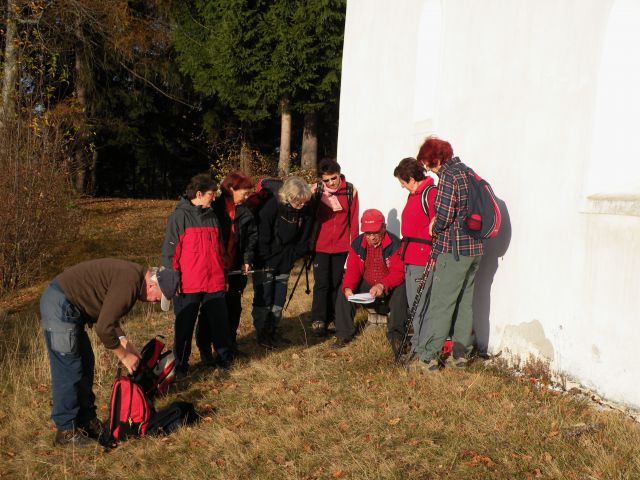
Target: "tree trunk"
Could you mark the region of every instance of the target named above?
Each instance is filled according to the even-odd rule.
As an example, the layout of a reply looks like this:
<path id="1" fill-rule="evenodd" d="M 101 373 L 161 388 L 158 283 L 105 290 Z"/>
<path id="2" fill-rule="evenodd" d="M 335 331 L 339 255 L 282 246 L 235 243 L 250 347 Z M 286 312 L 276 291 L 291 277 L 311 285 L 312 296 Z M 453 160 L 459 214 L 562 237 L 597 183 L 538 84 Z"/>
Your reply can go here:
<path id="1" fill-rule="evenodd" d="M 291 118 L 290 101 L 288 97 L 284 97 L 281 101 L 281 136 L 280 151 L 278 167 L 278 174 L 281 176 L 286 176 L 289 172 L 291 152 Z"/>
<path id="2" fill-rule="evenodd" d="M 302 144 L 301 165 L 303 169 L 311 171 L 315 173 L 317 166 L 318 140 L 317 139 L 317 114 L 314 112 L 305 114 L 304 123 Z"/>
<path id="3" fill-rule="evenodd" d="M 240 170 L 247 175 L 251 176 L 252 172 L 252 153 L 250 148 L 248 144 L 243 141 L 241 146 L 240 155 Z"/>
<path id="4" fill-rule="evenodd" d="M 17 33 L 15 14 L 16 6 L 14 0 L 7 0 L 5 43 L 2 94 L 2 103 L 0 106 L 0 127 L 12 117 L 15 111 L 15 88 L 17 77 L 17 60 L 18 52 L 16 47 Z"/>
<path id="5" fill-rule="evenodd" d="M 90 74 L 83 45 L 84 39 L 81 26 L 78 19 L 76 27 L 75 69 L 75 93 L 76 99 L 81 110 L 82 125 L 78 125 L 78 140 L 75 155 L 75 188 L 77 192 L 85 193 L 90 179 L 91 180 L 90 163 L 87 157 L 89 149 L 90 137 L 87 114 L 87 93 Z"/>

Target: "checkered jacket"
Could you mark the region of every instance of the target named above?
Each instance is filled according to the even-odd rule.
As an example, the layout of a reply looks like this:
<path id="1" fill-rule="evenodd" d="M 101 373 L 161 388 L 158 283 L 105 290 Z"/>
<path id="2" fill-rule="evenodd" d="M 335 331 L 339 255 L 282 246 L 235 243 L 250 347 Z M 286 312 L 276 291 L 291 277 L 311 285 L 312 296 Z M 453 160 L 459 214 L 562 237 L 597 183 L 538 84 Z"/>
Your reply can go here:
<path id="1" fill-rule="evenodd" d="M 453 253 L 455 247 L 459 255 L 468 256 L 481 256 L 484 252 L 482 241 L 465 234 L 460 225 L 461 219 L 466 216 L 467 210 L 468 191 L 469 187 L 466 172 L 467 167 L 460 161 L 457 156 L 443 164 L 438 173 L 439 177 L 438 191 L 435 201 L 436 220 L 433 229 L 435 240 L 430 257 L 434 259 L 441 253 Z"/>

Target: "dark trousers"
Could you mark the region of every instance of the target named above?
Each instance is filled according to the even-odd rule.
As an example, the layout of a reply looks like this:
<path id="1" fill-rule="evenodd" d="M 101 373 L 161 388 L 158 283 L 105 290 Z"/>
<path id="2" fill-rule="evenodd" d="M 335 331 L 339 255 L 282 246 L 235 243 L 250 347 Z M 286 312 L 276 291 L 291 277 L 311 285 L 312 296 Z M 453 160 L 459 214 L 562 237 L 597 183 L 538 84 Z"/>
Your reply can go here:
<path id="1" fill-rule="evenodd" d="M 195 326 L 199 311 L 202 308 L 210 333 L 210 342 L 213 342 L 214 347 L 223 360 L 230 360 L 231 352 L 231 344 L 227 311 L 224 291 L 209 293 L 204 292 L 183 294 L 176 296 L 173 301 L 175 317 L 174 340 L 174 353 L 176 360 L 176 369 L 185 373 L 188 369 L 188 362 L 191 351 L 191 344 Z"/>
<path id="2" fill-rule="evenodd" d="M 320 321 L 327 324 L 334 320 L 335 314 L 334 308 L 339 288 L 343 278 L 345 262 L 347 257 L 347 252 L 332 254 L 317 252 L 314 257 L 313 266 L 314 279 L 313 298 L 311 313 L 311 318 L 312 322 Z"/>
<path id="3" fill-rule="evenodd" d="M 95 363 L 93 350 L 85 328 L 85 322 L 79 311 L 66 297 L 55 279 L 43 293 L 40 302 L 41 321 L 51 369 L 52 407 L 51 417 L 58 430 L 71 430 L 77 425 L 81 425 L 96 417 L 95 396 L 92 390 Z"/>
<path id="4" fill-rule="evenodd" d="M 281 274 L 275 275 L 268 273 L 255 273 L 253 277 L 254 295 L 253 302 L 252 315 L 255 328 L 258 334 L 275 332 L 282 316 L 283 308 L 285 304 L 288 285 L 289 274 Z"/>
<path id="5" fill-rule="evenodd" d="M 236 342 L 237 332 L 239 326 L 242 309 L 242 298 L 243 292 L 247 284 L 247 277 L 243 275 L 232 275 L 228 277 L 229 287 L 225 295 L 225 302 L 226 302 L 231 345 L 235 346 Z M 196 344 L 200 352 L 202 358 L 206 358 L 212 356 L 211 345 L 211 331 L 203 309 L 201 307 L 196 328 Z"/>
<path id="6" fill-rule="evenodd" d="M 372 306 L 382 314 L 384 309 L 389 311 L 389 316 L 387 326 L 387 337 L 392 344 L 403 338 L 404 332 L 404 327 L 407 317 L 408 309 L 406 295 L 405 284 L 403 283 L 390 292 L 383 298 L 378 300 L 372 304 L 366 305 L 368 307 Z M 337 297 L 335 307 L 335 315 L 336 337 L 347 341 L 351 340 L 355 333 L 354 318 L 357 304 L 348 301 L 342 291 L 342 286 L 340 286 L 340 293 Z M 371 286 L 363 280 L 355 293 L 369 292 Z"/>

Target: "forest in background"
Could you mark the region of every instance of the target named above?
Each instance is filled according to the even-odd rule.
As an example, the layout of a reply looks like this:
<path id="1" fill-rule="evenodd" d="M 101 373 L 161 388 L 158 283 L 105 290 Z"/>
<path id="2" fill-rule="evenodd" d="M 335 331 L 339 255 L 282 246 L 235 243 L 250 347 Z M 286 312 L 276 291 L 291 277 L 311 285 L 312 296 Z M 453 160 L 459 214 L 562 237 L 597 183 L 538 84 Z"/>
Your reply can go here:
<path id="1" fill-rule="evenodd" d="M 37 269 L 51 254 L 51 247 L 63 236 L 72 236 L 78 222 L 74 199 L 81 195 L 144 198 L 177 198 L 192 175 L 210 169 L 219 177 L 236 168 L 254 175 L 284 175 L 292 171 L 314 171 L 318 158 L 336 155 L 340 75 L 346 0 L 195 0 L 190 2 L 151 0 L 2 0 L 0 7 L 0 170 L 0 203 L 6 207 L 0 214 L 0 293 L 24 283 L 26 271 Z"/>

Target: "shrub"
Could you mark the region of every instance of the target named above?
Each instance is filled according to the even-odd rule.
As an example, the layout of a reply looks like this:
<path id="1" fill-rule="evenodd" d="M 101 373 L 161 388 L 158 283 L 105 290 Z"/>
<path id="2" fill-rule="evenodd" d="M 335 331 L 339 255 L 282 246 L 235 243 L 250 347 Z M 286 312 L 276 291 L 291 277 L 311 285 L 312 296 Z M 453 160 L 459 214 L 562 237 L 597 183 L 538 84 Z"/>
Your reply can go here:
<path id="1" fill-rule="evenodd" d="M 73 192 L 70 184 L 68 167 L 70 160 L 66 154 L 70 141 L 61 129 L 49 123 L 46 116 L 29 115 L 29 116 L 8 121 L 0 129 L 0 143 L 3 147 L 0 156 L 0 227 L 0 294 L 34 282 L 42 277 L 42 268 L 51 258 L 61 239 L 74 237 L 77 231 L 75 215 L 73 208 Z"/>

